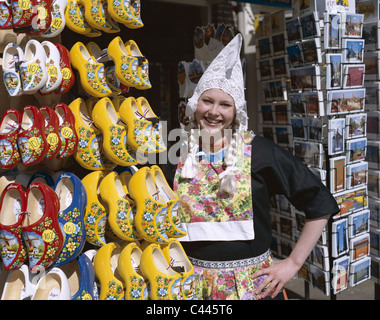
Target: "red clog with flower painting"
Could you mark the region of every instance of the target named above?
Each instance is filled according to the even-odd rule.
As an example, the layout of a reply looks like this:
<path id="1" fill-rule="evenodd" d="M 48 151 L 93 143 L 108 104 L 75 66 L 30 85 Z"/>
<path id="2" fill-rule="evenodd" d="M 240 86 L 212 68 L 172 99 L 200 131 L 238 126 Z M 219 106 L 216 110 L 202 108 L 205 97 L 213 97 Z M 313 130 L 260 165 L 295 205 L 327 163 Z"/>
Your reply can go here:
<path id="1" fill-rule="evenodd" d="M 39 109 L 44 117 L 45 121 L 45 134 L 49 148 L 44 158 L 44 162 L 50 160 L 56 157 L 60 151 L 61 147 L 61 140 L 59 136 L 59 121 L 58 117 L 52 108 L 44 106 Z"/>
<path id="2" fill-rule="evenodd" d="M 20 161 L 20 154 L 18 148 L 17 140 L 18 136 L 18 132 L 21 120 L 21 114 L 17 110 L 13 109 L 7 109 L 5 113 L 4 113 L 0 122 L 0 164 L 1 168 L 6 169 L 11 169 L 15 167 Z"/>

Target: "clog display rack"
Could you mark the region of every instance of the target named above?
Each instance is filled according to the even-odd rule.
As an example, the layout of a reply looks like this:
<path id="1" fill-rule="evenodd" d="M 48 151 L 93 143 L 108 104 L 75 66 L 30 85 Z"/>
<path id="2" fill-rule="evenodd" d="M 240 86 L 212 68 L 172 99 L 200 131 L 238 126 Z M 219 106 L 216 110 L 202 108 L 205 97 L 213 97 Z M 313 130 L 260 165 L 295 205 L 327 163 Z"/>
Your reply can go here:
<path id="1" fill-rule="evenodd" d="M 11 39 L 3 49 L 2 66 L 4 88 L 11 105 L 26 105 L 20 108 L 7 106 L 2 115 L 0 126 L 0 164 L 1 168 L 0 237 L 2 300 L 54 300 L 96 299 L 139 300 L 154 299 L 186 300 L 194 299 L 194 270 L 178 239 L 185 234 L 177 216 L 178 198 L 168 184 L 159 166 L 145 164 L 149 155 L 156 155 L 166 150 L 160 120 L 145 97 L 128 95 L 130 87 L 136 93 L 151 89 L 148 58 L 143 55 L 135 41 L 122 39 L 118 34 L 122 28 L 137 29 L 144 27 L 140 0 L 117 1 L 57 0 L 41 1 L 29 0 L 25 1 L 0 1 L 3 14 L 0 23 L 1 32 L 9 32 Z M 65 28 L 88 38 L 88 43 L 76 42 L 70 49 L 60 42 L 60 35 Z M 95 38 L 104 32 L 115 36 L 105 49 L 100 48 Z"/>
<path id="2" fill-rule="evenodd" d="M 286 148 L 307 165 L 330 190 L 340 207 L 340 212 L 333 216 L 299 274 L 307 284 L 311 284 L 333 299 L 344 290 L 357 285 L 371 278 L 372 231 L 370 227 L 373 218 L 369 188 L 370 172 L 368 159 L 370 140 L 373 136 L 373 117 L 379 111 L 369 112 L 368 107 L 379 108 L 378 91 L 378 77 L 367 79 L 367 74 L 378 72 L 377 52 L 368 46 L 367 36 L 373 41 L 373 36 L 378 35 L 377 18 L 375 14 L 376 23 L 367 20 L 370 11 L 365 8 L 371 4 L 378 11 L 378 0 L 372 1 L 345 1 L 341 2 L 293 1 L 292 15 L 286 17 L 283 11 L 264 17 L 260 23 L 259 35 L 257 39 L 257 77 L 261 81 L 263 92 L 259 106 L 260 121 L 259 128 L 260 134 Z M 285 197 L 277 196 L 272 201 L 273 251 L 280 257 L 287 257 L 300 234 L 305 218 L 304 214 L 292 206 Z"/>

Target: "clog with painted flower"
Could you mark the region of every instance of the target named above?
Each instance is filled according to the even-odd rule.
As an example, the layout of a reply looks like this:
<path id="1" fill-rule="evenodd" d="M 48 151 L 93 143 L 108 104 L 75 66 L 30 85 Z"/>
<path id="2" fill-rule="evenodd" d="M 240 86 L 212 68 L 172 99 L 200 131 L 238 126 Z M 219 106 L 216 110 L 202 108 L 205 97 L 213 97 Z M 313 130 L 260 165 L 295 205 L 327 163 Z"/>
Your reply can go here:
<path id="1" fill-rule="evenodd" d="M 20 65 L 20 70 L 21 78 L 23 89 L 22 89 L 24 94 L 34 94 L 44 86 L 48 78 L 46 66 L 46 54 L 44 49 L 42 45 L 36 40 L 32 39 L 27 42 L 25 48 L 24 55 L 24 59 Z"/>
<path id="2" fill-rule="evenodd" d="M 124 300 L 124 286 L 123 281 L 119 274 L 119 270 L 118 261 L 121 251 L 120 245 L 115 242 L 110 242 L 99 249 L 96 254 L 94 260 L 94 268 L 96 276 L 100 283 L 100 289 L 99 300 Z"/>
<path id="3" fill-rule="evenodd" d="M 155 185 L 152 173 L 149 167 L 146 166 L 141 168 L 135 173 L 132 176 L 129 182 L 129 191 L 136 204 L 136 208 L 135 225 L 140 235 L 147 241 L 163 244 L 168 241 L 168 237 L 166 233 L 165 224 L 167 209 L 167 204 L 159 201 L 158 191 Z"/>
<path id="4" fill-rule="evenodd" d="M 24 53 L 19 45 L 15 43 L 10 43 L 5 46 L 3 53 L 3 66 L 2 64 L 3 72 L 3 78 L 4 84 L 10 96 L 18 96 L 23 94 L 22 89 L 23 89 L 21 80 L 20 65 L 24 58 Z"/>
<path id="5" fill-rule="evenodd" d="M 121 29 L 115 30 L 115 25 L 112 23 L 107 10 L 107 0 L 81 0 L 81 2 L 84 6 L 85 10 L 85 19 L 89 25 L 93 28 L 103 31 L 111 33 L 120 31 Z"/>
<path id="6" fill-rule="evenodd" d="M 113 91 L 109 88 L 105 78 L 105 71 L 103 63 L 98 63 L 94 57 L 90 55 L 87 49 L 83 43 L 79 42 L 76 42 L 70 51 L 70 60 L 73 67 L 79 72 L 80 82 L 84 90 L 89 94 L 95 97 L 100 97 L 98 98 L 109 96 Z"/>
<path id="7" fill-rule="evenodd" d="M 64 15 L 65 22 L 68 28 L 73 31 L 80 34 L 88 34 L 90 33 L 92 28 L 89 25 L 86 21 L 84 17 L 84 7 L 82 3 L 78 0 L 68 0 Z"/>
<path id="8" fill-rule="evenodd" d="M 152 174 L 155 185 L 158 191 L 158 194 L 160 201 L 167 204 L 167 210 L 165 224 L 166 229 L 166 233 L 169 238 L 179 238 L 185 236 L 186 232 L 182 226 L 181 222 L 178 216 L 178 204 L 179 200 L 176 194 L 170 187 L 160 167 L 156 165 L 152 165 L 151 170 Z"/>
<path id="9" fill-rule="evenodd" d="M 45 38 L 50 38 L 58 36 L 64 29 L 66 24 L 65 19 L 65 10 L 67 5 L 67 1 L 65 0 L 53 0 L 51 6 L 51 14 L 52 20 L 50 25 L 48 29 L 41 36 Z"/>
<path id="10" fill-rule="evenodd" d="M 37 1 L 38 0 L 26 0 L 22 1 L 16 0 L 12 0 L 12 10 L 13 28 L 15 29 L 17 28 L 30 26 L 32 24 L 32 20 L 35 15 L 34 12 Z"/>
<path id="11" fill-rule="evenodd" d="M 113 232 L 121 239 L 129 241 L 133 241 L 141 239 L 141 237 L 138 233 L 135 226 L 135 203 L 130 197 L 127 187 L 121 182 L 119 175 L 114 171 L 110 171 L 103 179 L 99 185 L 100 198 L 108 205 L 109 214 L 108 218 L 109 224 Z"/>
<path id="12" fill-rule="evenodd" d="M 126 26 L 131 29 L 135 29 L 140 28 L 144 26 L 144 24 L 141 17 L 141 1 L 139 0 L 132 0 L 130 4 L 130 6 L 134 19 L 126 23 Z"/>
<path id="13" fill-rule="evenodd" d="M 149 64 L 148 60 L 141 52 L 135 41 L 131 40 L 130 40 L 125 43 L 126 52 L 127 50 L 128 55 L 137 58 L 138 62 L 137 75 L 139 82 L 136 88 L 141 90 L 150 89 L 152 86 L 149 77 Z"/>
<path id="14" fill-rule="evenodd" d="M 140 267 L 143 275 L 149 280 L 150 288 L 150 298 L 153 300 L 182 300 L 181 287 L 182 279 L 180 273 L 174 271 L 166 260 L 163 252 L 159 244 L 152 243 L 143 250 Z"/>
<path id="15" fill-rule="evenodd" d="M 11 3 L 8 2 L 8 0 L 1 0 L 0 3 L 0 9 L 2 13 L 2 14 L 0 17 L 0 29 L 12 29 L 13 27 L 13 23 L 12 10 Z"/>
<path id="16" fill-rule="evenodd" d="M 64 236 L 60 228 L 58 220 L 59 204 L 58 197 L 54 190 L 45 184 L 38 182 L 33 182 L 29 187 L 27 191 L 27 197 L 26 214 L 22 226 L 22 235 L 28 249 L 29 270 L 36 271 L 50 267 L 55 261 L 59 255 L 62 249 L 64 241 Z"/>
<path id="17" fill-rule="evenodd" d="M 54 108 L 54 110 L 58 117 L 59 121 L 60 134 L 61 144 L 61 149 L 57 156 L 58 159 L 66 158 L 72 155 L 75 151 L 77 147 L 78 143 L 78 137 L 77 133 L 75 129 L 75 118 L 71 110 L 66 104 L 62 103 L 57 103 Z"/>
<path id="18" fill-rule="evenodd" d="M 70 289 L 71 300 L 95 300 L 94 294 L 95 276 L 94 268 L 92 262 L 88 256 L 84 253 L 82 253 L 74 260 L 68 264 L 60 267 L 67 277 Z"/>
<path id="19" fill-rule="evenodd" d="M 101 133 L 100 130 L 95 127 L 87 108 L 85 101 L 81 98 L 78 98 L 70 103 L 69 107 L 75 118 L 75 129 L 78 136 L 78 144 L 75 152 L 74 153 L 74 157 L 79 164 L 86 169 L 91 170 L 104 170 L 105 168 L 101 154 L 101 145 L 102 143 L 100 137 Z"/>
<path id="20" fill-rule="evenodd" d="M 62 44 L 54 43 L 58 50 L 61 58 L 59 63 L 62 75 L 62 80 L 60 86 L 56 89 L 55 93 L 57 94 L 61 94 L 65 93 L 69 91 L 73 85 L 75 81 L 75 76 L 73 71 L 72 70 L 70 60 L 70 54 L 66 47 L 65 48 Z"/>
<path id="21" fill-rule="evenodd" d="M 33 36 L 40 35 L 46 32 L 49 28 L 51 24 L 52 19 L 51 12 L 51 8 L 52 0 L 37 0 L 36 5 L 36 9 L 32 12 L 36 12 L 35 13 L 32 19 L 32 23 L 28 28 L 27 26 L 25 31 L 23 30 L 27 35 Z M 17 28 L 16 31 L 17 33 Z"/>
<path id="22" fill-rule="evenodd" d="M 39 109 L 43 116 L 45 120 L 44 122 L 45 126 L 45 135 L 47 140 L 48 146 L 48 150 L 44 158 L 44 161 L 48 161 L 56 157 L 60 151 L 61 147 L 61 140 L 59 136 L 59 120 L 57 115 L 51 107 L 44 106 Z"/>
<path id="23" fill-rule="evenodd" d="M 148 292 L 148 280 L 142 275 L 140 267 L 140 263 L 142 254 L 142 251 L 139 247 L 135 242 L 131 242 L 123 248 L 119 257 L 118 263 L 119 267 L 119 272 L 124 281 L 125 287 L 125 300 L 148 300 L 149 297 Z"/>
<path id="24" fill-rule="evenodd" d="M 106 97 L 99 100 L 95 105 L 92 113 L 92 117 L 96 126 L 103 132 L 103 149 L 108 159 L 116 164 L 123 166 L 129 166 L 137 164 L 137 161 L 132 154 L 133 150 L 127 144 L 127 127 L 119 118 L 114 106 L 109 98 Z"/>
<path id="25" fill-rule="evenodd" d="M 90 55 L 94 57 L 97 61 L 104 64 L 105 74 L 105 78 L 108 85 L 112 92 L 109 96 L 116 96 L 121 93 L 120 87 L 120 83 L 117 78 L 115 74 L 115 66 L 113 63 L 109 63 L 109 61 L 113 61 L 109 57 L 106 51 L 101 49 L 95 42 L 92 41 L 88 43 L 87 42 L 86 47 Z"/>
<path id="26" fill-rule="evenodd" d="M 48 76 L 47 80 L 44 86 L 40 89 L 40 93 L 45 94 L 55 91 L 61 84 L 62 80 L 62 74 L 60 66 L 61 57 L 58 49 L 52 42 L 48 41 L 43 41 L 41 44 L 45 51 L 46 55 L 46 68 Z"/>
<path id="27" fill-rule="evenodd" d="M 85 176 L 82 180 L 82 182 L 86 190 L 87 198 L 87 206 L 86 206 L 84 222 L 85 222 L 86 235 L 87 241 L 91 244 L 98 246 L 102 246 L 106 244 L 106 239 L 105 237 L 107 220 L 108 216 L 108 209 L 105 208 L 101 201 L 100 196 L 98 193 L 99 185 L 105 174 L 104 171 L 93 171 Z"/>
<path id="28" fill-rule="evenodd" d="M 56 182 L 54 189 L 58 197 L 60 205 L 60 210 L 58 216 L 61 229 L 65 239 L 62 250 L 53 266 L 59 267 L 69 263 L 78 257 L 84 246 L 86 238 L 86 233 L 84 219 L 85 210 L 87 203 L 87 194 L 82 182 L 76 175 L 70 172 L 61 173 Z"/>
<path id="29" fill-rule="evenodd" d="M 47 152 L 49 147 L 46 139 L 45 132 L 45 121 L 43 116 L 41 112 L 36 107 L 32 106 L 27 106 L 23 108 L 21 116 L 21 123 L 18 134 L 18 145 L 21 157 L 21 161 L 24 166 L 27 166 L 35 164 L 43 160 Z"/>
<path id="30" fill-rule="evenodd" d="M 4 113 L 1 119 L 0 124 L 0 164 L 1 168 L 6 169 L 11 169 L 15 167 L 20 161 L 20 154 L 18 148 L 18 132 L 21 121 L 21 114 L 15 109 L 7 109 Z"/>
<path id="31" fill-rule="evenodd" d="M 132 10 L 131 0 L 127 0 L 123 2 L 122 2 L 118 0 L 107 0 L 107 8 L 108 12 L 111 17 L 111 18 L 120 23 L 121 23 L 130 28 L 135 28 L 144 26 L 138 21 Z"/>
<path id="32" fill-rule="evenodd" d="M 10 183 L 5 189 L 1 195 L 0 210 L 0 234 L 2 241 L 0 249 L 3 265 L 5 270 L 11 270 L 19 268 L 27 261 L 27 254 L 26 247 L 22 238 L 22 232 L 21 227 L 24 217 L 24 213 L 26 206 L 26 188 L 17 183 Z"/>
<path id="33" fill-rule="evenodd" d="M 182 279 L 181 286 L 182 299 L 186 300 L 191 300 L 196 299 L 195 292 L 195 277 L 194 268 L 184 250 L 180 242 L 176 239 L 170 239 L 168 243 L 162 250 L 167 261 L 171 268 L 180 274 Z"/>

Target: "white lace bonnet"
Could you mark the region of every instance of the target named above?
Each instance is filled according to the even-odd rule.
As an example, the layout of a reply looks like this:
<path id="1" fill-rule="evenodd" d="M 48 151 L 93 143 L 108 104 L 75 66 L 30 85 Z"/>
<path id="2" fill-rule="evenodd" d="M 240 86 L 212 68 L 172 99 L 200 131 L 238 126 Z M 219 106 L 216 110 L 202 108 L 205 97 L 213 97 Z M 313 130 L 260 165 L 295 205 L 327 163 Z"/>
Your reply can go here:
<path id="1" fill-rule="evenodd" d="M 236 109 L 236 114 L 235 129 L 246 130 L 248 126 L 248 119 L 246 111 L 246 104 L 244 90 L 244 80 L 240 57 L 240 52 L 242 44 L 242 34 L 237 34 L 220 52 L 217 56 L 211 63 L 205 71 L 194 90 L 193 96 L 189 99 L 186 108 L 186 115 L 192 120 L 197 107 L 199 98 L 204 91 L 214 88 L 220 89 L 227 93 L 233 98 Z"/>

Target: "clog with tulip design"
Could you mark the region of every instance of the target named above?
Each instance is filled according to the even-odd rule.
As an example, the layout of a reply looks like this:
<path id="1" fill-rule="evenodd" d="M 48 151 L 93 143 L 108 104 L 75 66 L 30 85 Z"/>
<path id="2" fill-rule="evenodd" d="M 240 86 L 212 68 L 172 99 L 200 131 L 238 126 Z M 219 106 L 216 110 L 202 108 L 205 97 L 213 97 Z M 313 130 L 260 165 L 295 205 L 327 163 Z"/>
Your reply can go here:
<path id="1" fill-rule="evenodd" d="M 15 109 L 7 109 L 3 115 L 0 122 L 0 164 L 1 168 L 6 169 L 11 169 L 15 167 L 20 161 L 20 154 L 18 148 L 18 132 L 21 121 L 21 114 Z"/>

